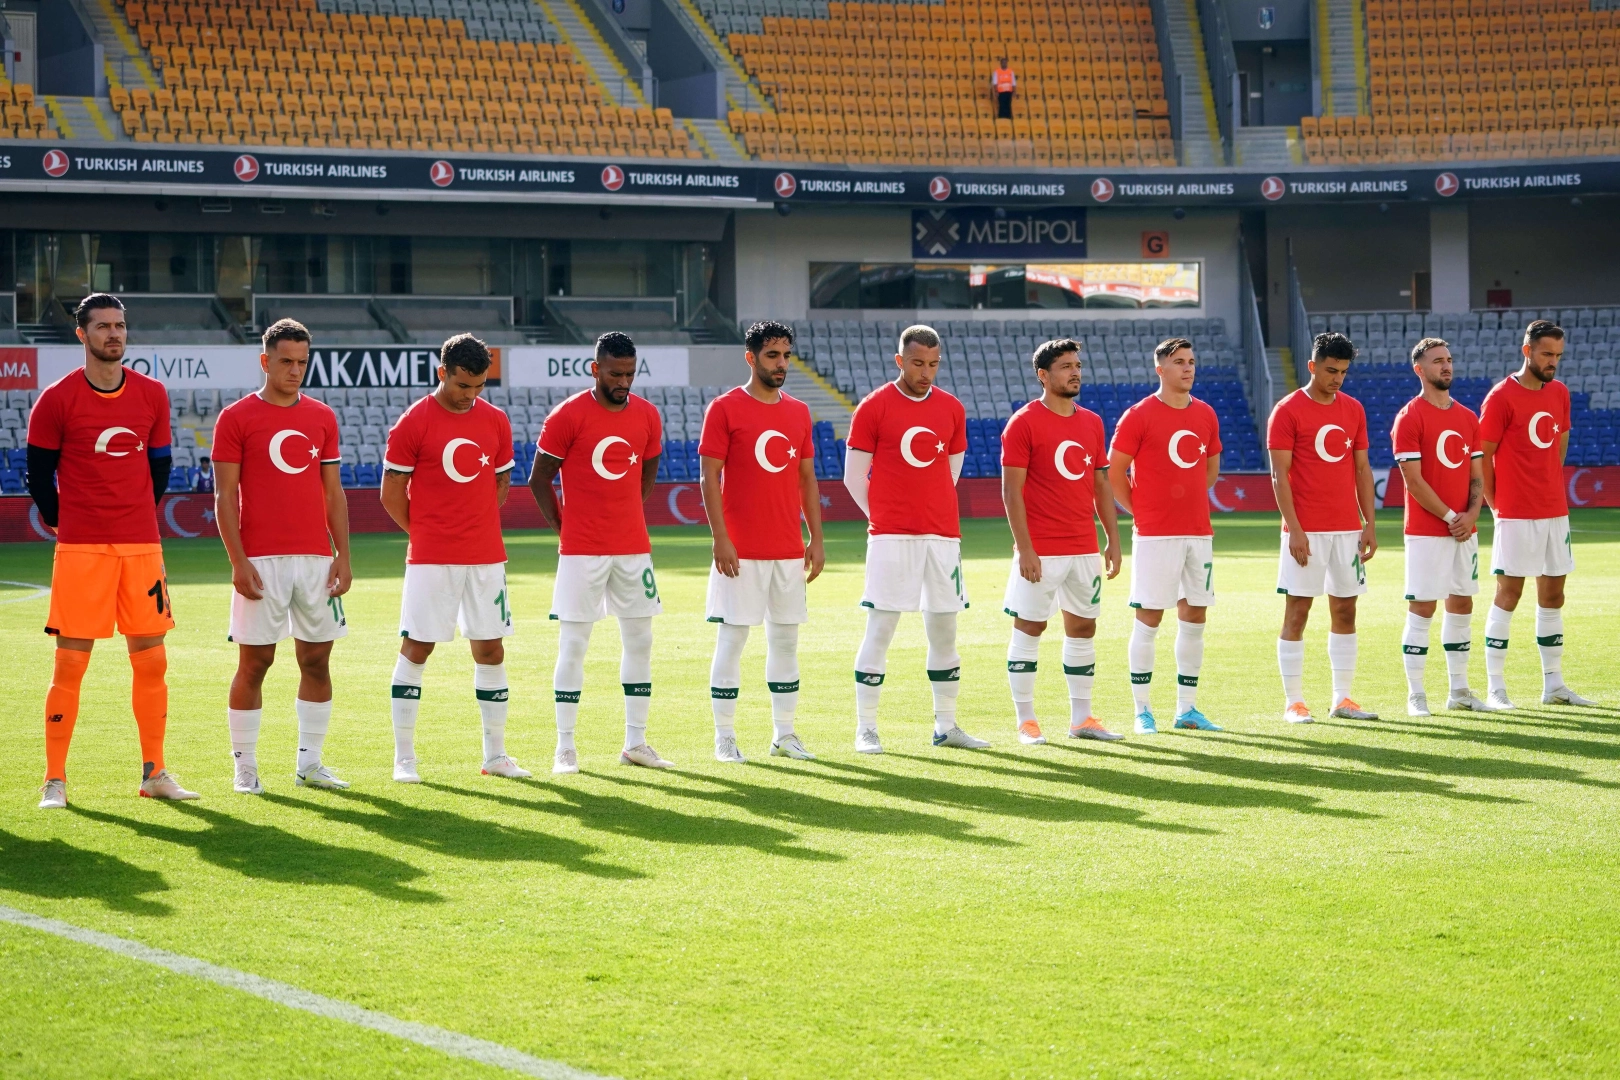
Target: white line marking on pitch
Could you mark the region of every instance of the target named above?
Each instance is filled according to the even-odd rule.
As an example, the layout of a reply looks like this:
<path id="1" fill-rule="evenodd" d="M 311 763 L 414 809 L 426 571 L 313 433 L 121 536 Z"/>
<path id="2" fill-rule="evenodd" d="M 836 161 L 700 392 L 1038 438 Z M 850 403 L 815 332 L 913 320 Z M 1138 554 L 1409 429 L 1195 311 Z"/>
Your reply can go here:
<path id="1" fill-rule="evenodd" d="M 26 595 L 4 599 L 0 603 L 10 603 L 26 601 L 49 595 L 51 591 L 49 587 L 32 583 L 18 581 L 0 580 L 0 585 L 8 585 L 35 590 Z"/>
<path id="2" fill-rule="evenodd" d="M 447 1054 L 545 1080 L 603 1080 L 607 1078 L 554 1061 L 537 1058 L 506 1046 L 426 1024 L 407 1021 L 252 974 L 0 905 L 0 921 L 23 926 L 238 990 L 287 1007 L 384 1033 Z"/>

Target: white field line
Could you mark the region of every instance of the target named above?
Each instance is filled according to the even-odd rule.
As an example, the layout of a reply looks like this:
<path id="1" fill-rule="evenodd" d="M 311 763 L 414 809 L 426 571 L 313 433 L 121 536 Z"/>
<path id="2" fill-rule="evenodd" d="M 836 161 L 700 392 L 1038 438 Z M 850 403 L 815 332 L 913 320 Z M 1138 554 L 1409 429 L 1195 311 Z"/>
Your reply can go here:
<path id="1" fill-rule="evenodd" d="M 602 1080 L 606 1078 L 554 1061 L 540 1059 L 506 1046 L 429 1025 L 404 1020 L 294 987 L 288 984 L 208 962 L 0 905 L 0 921 L 12 923 L 238 990 L 284 1006 L 387 1034 L 443 1053 L 545 1080 Z"/>
<path id="2" fill-rule="evenodd" d="M 21 602 L 47 596 L 51 593 L 50 586 L 18 581 L 0 580 L 0 585 L 6 585 L 35 590 L 27 595 L 8 598 L 0 601 L 0 603 L 10 603 Z"/>

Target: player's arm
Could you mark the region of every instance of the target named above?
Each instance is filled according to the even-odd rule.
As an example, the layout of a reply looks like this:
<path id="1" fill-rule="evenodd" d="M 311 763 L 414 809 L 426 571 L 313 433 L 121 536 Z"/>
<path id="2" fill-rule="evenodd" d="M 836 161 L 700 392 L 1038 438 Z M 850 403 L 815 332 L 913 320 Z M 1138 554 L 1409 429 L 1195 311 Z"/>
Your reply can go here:
<path id="1" fill-rule="evenodd" d="M 172 463 L 172 451 L 170 446 L 166 444 L 162 446 L 148 446 L 148 464 L 151 477 L 155 504 L 159 504 L 169 485 Z"/>
<path id="2" fill-rule="evenodd" d="M 1494 509 L 1495 483 L 1494 457 L 1499 444 L 1492 441 L 1485 440 L 1481 442 L 1481 457 L 1477 459 L 1480 465 L 1482 484 L 1482 495 L 1485 503 Z"/>
<path id="3" fill-rule="evenodd" d="M 385 467 L 380 494 L 381 502 L 385 510 L 401 529 L 410 534 L 409 489 L 410 473 Z"/>
<path id="4" fill-rule="evenodd" d="M 820 575 L 825 566 L 825 553 L 821 511 L 821 499 L 819 485 L 814 470 L 813 454 L 800 457 L 799 473 L 802 511 L 809 533 L 805 556 L 806 583 L 810 582 Z"/>
<path id="5" fill-rule="evenodd" d="M 1484 483 L 1482 473 L 1482 456 L 1477 454 L 1472 458 L 1468 502 L 1467 507 L 1455 525 L 1463 525 L 1462 535 L 1457 537 L 1461 542 L 1472 535 L 1483 506 L 1483 497 Z"/>
<path id="6" fill-rule="evenodd" d="M 1398 462 L 1407 498 L 1411 499 L 1428 512 L 1444 520 L 1454 513 L 1421 475 L 1421 458 L 1407 458 Z M 1448 526 L 1454 538 L 1466 539 L 1467 534 L 1457 538 L 1457 532 L 1463 515 L 1448 520 Z M 1474 486 L 1478 483 L 1479 459 L 1475 457 L 1473 465 L 1475 479 L 1471 483 L 1471 502 L 1475 493 Z"/>
<path id="7" fill-rule="evenodd" d="M 1111 496 L 1114 502 L 1128 514 L 1133 513 L 1129 471 L 1133 456 L 1118 450 L 1113 450 L 1110 455 L 1107 473 Z"/>
<path id="8" fill-rule="evenodd" d="M 1570 435 L 1570 431 L 1567 426 L 1565 431 L 1561 433 L 1559 440 L 1559 458 L 1560 468 L 1564 467 L 1567 456 L 1567 448 Z"/>
<path id="9" fill-rule="evenodd" d="M 1219 480 L 1221 468 L 1221 452 L 1217 452 L 1206 457 L 1206 489 L 1212 489 Z"/>
<path id="10" fill-rule="evenodd" d="M 739 560 L 735 546 L 730 539 L 723 513 L 721 477 L 725 462 L 719 458 L 704 456 L 700 458 L 702 470 L 701 489 L 702 500 L 712 537 L 713 561 L 716 569 L 725 576 L 737 577 L 740 572 Z"/>
<path id="11" fill-rule="evenodd" d="M 231 565 L 233 586 L 239 594 L 250 600 L 260 600 L 263 594 L 262 579 L 246 555 L 240 534 L 239 494 L 241 470 L 240 462 L 214 462 L 216 483 L 215 500 L 216 525 Z"/>
<path id="12" fill-rule="evenodd" d="M 529 481 L 529 485 L 540 513 L 546 524 L 560 532 L 562 521 L 562 509 L 557 499 L 553 481 L 564 460 L 541 451 L 536 456 Z"/>
<path id="13" fill-rule="evenodd" d="M 509 467 L 498 472 L 495 474 L 497 507 L 503 507 L 509 495 L 511 484 L 511 472 Z"/>
<path id="14" fill-rule="evenodd" d="M 1035 554 L 1027 520 L 1027 510 L 1024 499 L 1024 489 L 1027 478 L 1027 468 L 1004 465 L 1002 469 L 1002 496 L 1007 518 L 1014 540 L 1019 563 L 1019 572 L 1024 579 L 1033 583 L 1040 582 L 1042 566 L 1039 556 Z"/>
<path id="15" fill-rule="evenodd" d="M 873 458 L 872 452 L 859 450 L 846 446 L 846 459 L 844 475 L 844 483 L 852 498 L 865 516 L 871 518 L 869 499 L 870 470 Z"/>
<path id="16" fill-rule="evenodd" d="M 56 484 L 56 474 L 60 456 L 60 449 L 43 447 L 29 442 L 26 455 L 27 487 L 43 524 L 54 533 L 58 525 L 60 509 L 59 493 Z"/>
<path id="17" fill-rule="evenodd" d="M 340 462 L 322 462 L 321 470 L 327 527 L 335 553 L 328 577 L 328 590 L 330 596 L 343 596 L 352 586 L 352 572 L 347 497 L 342 486 Z"/>
<path id="18" fill-rule="evenodd" d="M 1118 528 L 1118 518 L 1109 474 L 1113 471 L 1110 466 L 1104 465 L 1094 470 L 1095 509 L 1104 529 L 1106 544 L 1104 555 L 1107 576 L 1111 581 L 1120 572 L 1122 560 L 1122 548 Z"/>
<path id="19" fill-rule="evenodd" d="M 1309 538 L 1299 524 L 1289 476 L 1292 462 L 1292 451 L 1278 448 L 1272 448 L 1268 451 L 1271 463 L 1271 478 L 1275 496 L 1289 539 L 1289 553 L 1301 567 L 1307 565 L 1310 554 Z"/>
<path id="20" fill-rule="evenodd" d="M 1376 554 L 1378 544 L 1375 519 L 1376 501 L 1374 480 L 1367 449 L 1355 449 L 1353 454 L 1357 499 L 1364 524 L 1360 541 L 1360 555 L 1363 565 Z"/>
<path id="21" fill-rule="evenodd" d="M 647 456 L 642 459 L 641 486 L 641 500 L 644 504 L 650 496 L 656 484 L 657 467 L 662 453 Z"/>

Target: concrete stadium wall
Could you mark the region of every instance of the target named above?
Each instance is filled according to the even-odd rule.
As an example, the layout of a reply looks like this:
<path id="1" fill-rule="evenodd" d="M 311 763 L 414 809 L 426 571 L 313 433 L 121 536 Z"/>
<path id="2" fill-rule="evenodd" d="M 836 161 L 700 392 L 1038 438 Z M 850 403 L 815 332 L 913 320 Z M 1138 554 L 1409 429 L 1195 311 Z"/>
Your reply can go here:
<path id="1" fill-rule="evenodd" d="M 1554 307 L 1615 304 L 1620 298 L 1620 266 L 1615 259 L 1620 247 L 1620 198 L 1583 197 L 1577 207 L 1569 198 L 1475 202 L 1470 205 L 1469 238 L 1470 276 L 1469 290 L 1473 307 L 1485 308 L 1487 289 L 1511 288 L 1514 307 Z"/>

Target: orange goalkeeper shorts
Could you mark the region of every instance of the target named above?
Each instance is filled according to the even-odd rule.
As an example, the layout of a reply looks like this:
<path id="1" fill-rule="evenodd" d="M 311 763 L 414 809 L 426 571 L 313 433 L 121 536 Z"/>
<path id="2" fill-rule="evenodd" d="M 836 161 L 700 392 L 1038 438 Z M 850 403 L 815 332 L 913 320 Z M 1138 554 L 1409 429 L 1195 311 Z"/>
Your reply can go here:
<path id="1" fill-rule="evenodd" d="M 130 637 L 161 636 L 175 627 L 170 606 L 161 544 L 58 544 L 55 551 L 49 613 L 45 633 L 70 638 L 97 639 L 111 638 L 117 632 Z"/>

